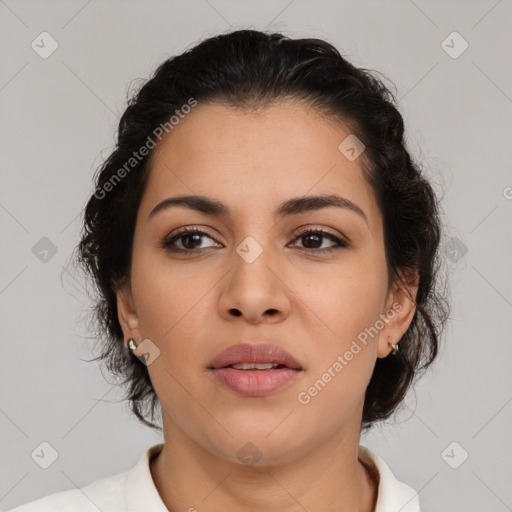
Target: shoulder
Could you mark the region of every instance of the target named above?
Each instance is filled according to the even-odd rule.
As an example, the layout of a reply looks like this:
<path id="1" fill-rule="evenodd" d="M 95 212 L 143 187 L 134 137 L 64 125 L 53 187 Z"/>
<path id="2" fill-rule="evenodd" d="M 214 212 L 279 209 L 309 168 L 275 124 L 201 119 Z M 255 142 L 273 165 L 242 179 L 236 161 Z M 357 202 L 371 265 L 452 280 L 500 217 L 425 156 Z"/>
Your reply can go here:
<path id="1" fill-rule="evenodd" d="M 94 481 L 84 487 L 55 493 L 36 499 L 11 510 L 7 512 L 99 512 L 120 512 L 148 510 L 162 512 L 167 510 L 162 502 L 152 479 L 150 464 L 150 459 L 163 449 L 163 442 L 150 447 L 142 455 L 134 467 L 121 473 Z"/>
<path id="2" fill-rule="evenodd" d="M 105 512 L 120 512 L 124 510 L 126 482 L 128 472 L 124 472 L 113 476 L 97 480 L 79 489 L 74 489 L 55 493 L 39 498 L 8 511 L 11 512 L 98 512 L 99 509 Z"/>
<path id="3" fill-rule="evenodd" d="M 405 483 L 398 480 L 383 459 L 374 452 L 363 446 L 359 446 L 359 459 L 366 465 L 372 467 L 374 472 L 378 475 L 378 491 L 377 502 L 375 512 L 421 512 L 418 493 L 415 489 Z"/>

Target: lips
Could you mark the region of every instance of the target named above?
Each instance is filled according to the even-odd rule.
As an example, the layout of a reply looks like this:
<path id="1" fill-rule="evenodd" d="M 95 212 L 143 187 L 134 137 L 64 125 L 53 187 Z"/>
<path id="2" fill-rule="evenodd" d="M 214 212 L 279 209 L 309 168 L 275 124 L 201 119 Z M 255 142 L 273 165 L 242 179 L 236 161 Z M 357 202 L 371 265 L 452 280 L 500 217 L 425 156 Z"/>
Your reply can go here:
<path id="1" fill-rule="evenodd" d="M 219 353 L 212 362 L 209 368 L 216 381 L 229 390 L 243 396 L 253 398 L 270 395 L 297 383 L 304 374 L 302 366 L 287 352 L 275 345 L 261 343 L 263 344 L 243 344 L 235 345 Z"/>
<path id="2" fill-rule="evenodd" d="M 301 364 L 290 354 L 276 345 L 262 343 L 260 344 L 239 344 L 232 346 L 218 354 L 210 364 L 209 369 L 215 369 L 226 368 L 234 365 L 261 364 L 259 365 L 273 364 L 275 368 L 286 368 L 296 370 L 303 370 Z M 240 371 L 266 371 L 262 368 L 259 369 L 257 368 L 244 370 L 240 368 Z"/>

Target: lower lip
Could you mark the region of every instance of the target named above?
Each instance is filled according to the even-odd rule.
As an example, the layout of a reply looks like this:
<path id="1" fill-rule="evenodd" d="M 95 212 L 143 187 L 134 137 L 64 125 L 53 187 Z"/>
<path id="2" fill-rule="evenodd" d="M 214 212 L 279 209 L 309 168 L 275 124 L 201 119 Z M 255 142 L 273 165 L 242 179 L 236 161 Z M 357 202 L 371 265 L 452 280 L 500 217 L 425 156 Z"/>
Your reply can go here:
<path id="1" fill-rule="evenodd" d="M 297 377 L 302 371 L 288 368 L 265 370 L 239 370 L 229 367 L 212 370 L 217 379 L 228 388 L 244 395 L 256 397 L 269 394 L 287 384 Z"/>

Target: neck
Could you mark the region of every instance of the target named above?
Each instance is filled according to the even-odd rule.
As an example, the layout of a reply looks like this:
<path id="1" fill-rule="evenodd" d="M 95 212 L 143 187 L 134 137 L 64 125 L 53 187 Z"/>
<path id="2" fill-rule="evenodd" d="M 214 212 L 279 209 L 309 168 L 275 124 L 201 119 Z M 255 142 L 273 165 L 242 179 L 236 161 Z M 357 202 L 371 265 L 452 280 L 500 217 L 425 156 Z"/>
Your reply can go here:
<path id="1" fill-rule="evenodd" d="M 207 450 L 188 436 L 174 424 L 164 421 L 164 449 L 149 463 L 153 479 L 164 504 L 172 512 L 180 510 L 208 512 L 223 510 L 228 512 L 249 509 L 256 512 L 282 512 L 295 511 L 300 507 L 306 510 L 321 510 L 325 512 L 374 512 L 377 495 L 377 484 L 371 471 L 358 459 L 359 433 L 350 436 L 344 435 L 332 436 L 320 445 L 316 444 L 308 451 L 286 462 L 262 464 L 257 463 L 253 466 L 247 466 L 227 460 Z"/>

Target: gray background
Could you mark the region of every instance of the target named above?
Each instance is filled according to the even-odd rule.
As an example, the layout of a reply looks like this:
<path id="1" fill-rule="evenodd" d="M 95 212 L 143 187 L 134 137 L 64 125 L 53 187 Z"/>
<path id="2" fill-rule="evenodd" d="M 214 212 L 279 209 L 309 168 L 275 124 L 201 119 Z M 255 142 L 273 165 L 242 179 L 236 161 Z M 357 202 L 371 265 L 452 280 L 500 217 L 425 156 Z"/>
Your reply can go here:
<path id="1" fill-rule="evenodd" d="M 511 431 L 512 287 L 512 176 L 510 160 L 512 96 L 512 68 L 510 64 L 512 6 L 510 0 L 346 2 L 296 0 L 245 2 L 218 0 L 129 2 L 92 0 L 35 2 L 0 0 L 0 109 L 1 164 L 0 219 L 2 238 L 0 277 L 0 305 L 2 332 L 0 428 L 1 432 L 0 507 L 4 510 L 48 493 L 76 487 L 130 468 L 148 446 L 160 441 L 159 435 L 138 424 L 121 401 L 121 391 L 106 382 L 97 364 L 81 361 L 93 355 L 84 315 L 89 303 L 84 282 L 69 265 L 71 252 L 78 240 L 80 212 L 92 190 L 92 173 L 114 145 L 114 134 L 132 79 L 147 78 L 161 61 L 214 34 L 237 28 L 272 29 L 296 37 L 314 36 L 327 39 L 357 65 L 382 71 L 396 84 L 413 156 L 421 158 L 442 199 L 447 230 L 443 245 L 451 282 L 452 314 L 439 360 L 408 396 L 402 412 L 361 440 L 384 458 L 397 476 L 418 490 L 424 511 L 512 511 Z M 48 469 L 41 469 L 29 455 L 45 440 L 60 454 Z M 60 47 L 45 60 L 30 47 L 43 30 L 49 32 Z M 470 44 L 465 52 L 453 59 L 462 47 L 460 39 L 447 39 L 451 57 L 441 43 L 455 30 Z M 46 236 L 58 250 L 44 262 L 37 250 L 49 245 Z"/>

